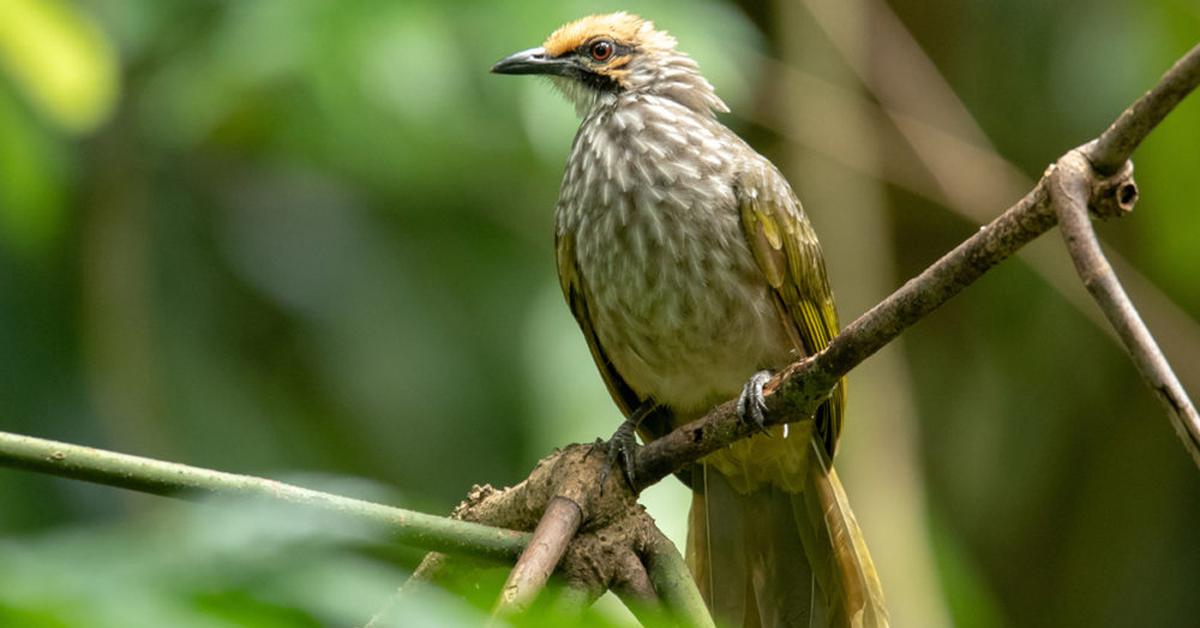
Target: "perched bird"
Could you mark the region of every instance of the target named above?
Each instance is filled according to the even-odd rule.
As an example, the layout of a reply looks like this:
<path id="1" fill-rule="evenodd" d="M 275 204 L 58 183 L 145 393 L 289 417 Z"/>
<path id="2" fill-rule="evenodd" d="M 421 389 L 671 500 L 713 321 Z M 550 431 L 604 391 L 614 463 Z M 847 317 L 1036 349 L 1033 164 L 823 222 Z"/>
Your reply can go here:
<path id="1" fill-rule="evenodd" d="M 627 419 L 610 444 L 612 451 L 632 442 L 635 427 L 646 440 L 704 414 L 715 405 L 739 393 L 744 419 L 761 424 L 766 405 L 761 391 L 770 371 L 824 348 L 839 329 L 820 245 L 798 199 L 778 170 L 718 120 L 715 113 L 729 111 L 691 57 L 676 50 L 676 40 L 639 17 L 624 12 L 586 17 L 557 29 L 540 47 L 518 52 L 494 64 L 493 73 L 546 75 L 573 104 L 582 120 L 569 155 L 556 209 L 556 252 L 561 287 L 611 394 Z M 879 581 L 841 486 L 830 464 L 842 423 L 845 389 L 840 384 L 812 421 L 775 427 L 709 456 L 689 474 L 693 497 L 686 554 L 694 576 L 713 614 L 722 624 L 752 626 L 886 626 Z"/>

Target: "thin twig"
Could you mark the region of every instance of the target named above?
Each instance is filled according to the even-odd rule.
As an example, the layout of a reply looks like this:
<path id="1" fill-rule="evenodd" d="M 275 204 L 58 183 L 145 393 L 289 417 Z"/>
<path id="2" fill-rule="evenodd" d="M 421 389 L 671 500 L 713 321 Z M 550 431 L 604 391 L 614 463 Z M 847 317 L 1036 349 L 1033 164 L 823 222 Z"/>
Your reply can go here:
<path id="1" fill-rule="evenodd" d="M 1131 359 L 1147 384 L 1164 406 L 1172 425 L 1196 463 L 1200 466 L 1200 417 L 1131 301 L 1127 296 L 1101 248 L 1089 216 L 1089 206 L 1093 192 L 1085 175 L 1092 166 L 1082 152 L 1074 151 L 1061 161 L 1051 179 L 1050 196 L 1059 218 L 1062 235 L 1080 278 L 1120 337 Z M 1130 208 L 1136 199 L 1136 189 L 1132 187 L 1116 191 L 1115 200 Z"/>
<path id="2" fill-rule="evenodd" d="M 1155 86 L 1124 111 L 1100 136 L 1094 144 L 1085 152 L 1095 171 L 1106 177 L 1116 173 L 1130 157 L 1135 149 L 1145 138 L 1197 85 L 1200 80 L 1200 44 L 1197 44 L 1171 67 Z"/>
<path id="3" fill-rule="evenodd" d="M 509 560 L 524 549 L 530 534 L 416 512 L 308 489 L 268 479 L 221 472 L 36 438 L 0 432 L 0 465 L 24 469 L 149 493 L 178 497 L 190 497 L 204 494 L 266 498 L 334 513 L 348 520 L 377 526 L 381 534 L 401 542 L 420 547 L 496 560 Z"/>
<path id="4" fill-rule="evenodd" d="M 560 495 L 549 499 L 545 512 L 533 534 L 532 538 L 510 573 L 499 598 L 494 615 L 502 617 L 516 615 L 526 610 L 535 599 L 556 568 L 582 521 L 582 511 L 579 505 L 570 499 Z"/>

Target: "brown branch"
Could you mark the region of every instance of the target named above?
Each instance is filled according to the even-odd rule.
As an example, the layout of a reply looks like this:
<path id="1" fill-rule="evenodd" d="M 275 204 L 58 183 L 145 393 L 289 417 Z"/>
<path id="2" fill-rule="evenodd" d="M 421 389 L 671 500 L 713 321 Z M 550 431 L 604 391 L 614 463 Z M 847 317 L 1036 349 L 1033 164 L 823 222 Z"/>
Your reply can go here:
<path id="1" fill-rule="evenodd" d="M 876 73 L 864 68 L 860 75 L 880 103 L 854 91 L 840 87 L 756 51 L 755 63 L 765 66 L 767 73 L 790 85 L 786 89 L 812 94 L 820 109 L 847 110 L 880 129 L 894 127 L 895 132 L 882 135 L 884 154 L 913 152 L 919 159 L 877 159 L 877 152 L 846 141 L 834 125 L 801 121 L 783 111 L 750 111 L 747 120 L 771 130 L 846 167 L 922 197 L 975 222 L 990 221 L 1000 203 L 1019 196 L 1034 184 L 1016 165 L 1000 156 L 981 133 L 961 102 L 937 73 L 921 72 L 905 78 L 914 82 L 912 91 L 894 92 L 892 83 L 879 77 L 904 74 L 904 69 L 914 64 L 929 67 L 929 57 L 911 44 L 911 37 L 882 0 L 870 3 L 883 15 L 883 31 L 875 37 L 880 44 L 878 62 L 886 64 Z M 1107 256 L 1131 297 L 1158 328 L 1158 334 L 1173 338 L 1165 348 L 1187 384 L 1186 373 L 1200 374 L 1200 330 L 1193 319 L 1117 251 L 1107 251 Z M 1051 249 L 1026 247 L 1016 253 L 1029 267 L 1118 346 L 1122 341 L 1086 293 L 1072 290 L 1079 280 L 1072 267 L 1063 265 Z M 834 45 L 846 56 L 849 42 L 834 38 Z M 826 5 L 810 2 L 810 9 Z"/>
<path id="2" fill-rule="evenodd" d="M 955 295 L 1022 246 L 1054 226 L 1055 218 L 1050 208 L 1044 179 L 1019 202 L 844 329 L 824 351 L 783 369 L 767 388 L 769 403 L 768 424 L 780 423 L 800 417 L 810 417 L 838 380 L 865 359 L 896 338 L 899 334 Z M 753 429 L 737 417 L 734 400 L 717 407 L 704 417 L 649 443 L 638 452 L 635 461 L 635 474 L 641 491 L 677 469 L 752 433 Z"/>
<path id="3" fill-rule="evenodd" d="M 583 514 L 580 505 L 568 498 L 558 494 L 550 500 L 532 538 L 521 555 L 506 581 L 494 612 L 495 616 L 511 616 L 525 611 L 537 596 L 554 571 L 580 526 Z"/>
<path id="4" fill-rule="evenodd" d="M 1127 351 L 1146 383 L 1164 405 L 1172 425 L 1196 463 L 1200 466 L 1200 417 L 1119 281 L 1104 255 L 1090 220 L 1087 206 L 1092 205 L 1102 217 L 1130 210 L 1137 197 L 1136 187 L 1128 183 L 1105 197 L 1118 203 L 1106 209 L 1103 203 L 1089 202 L 1089 195 L 1094 191 L 1087 186 L 1086 174 L 1092 166 L 1084 154 L 1092 145 L 1065 156 L 1051 178 L 1050 196 L 1059 218 L 1061 232 L 1076 269 L 1084 284 L 1118 334 Z"/>
<path id="5" fill-rule="evenodd" d="M 989 224 L 845 328 L 824 351 L 781 370 L 769 386 L 769 424 L 809 418 L 841 377 L 1024 245 L 1054 226 L 1058 219 L 1049 201 L 1048 180 L 1057 167 L 1052 165 L 1029 193 Z M 1085 152 L 1092 165 L 1083 172 L 1071 171 L 1088 190 L 1088 198 L 1095 206 L 1132 206 L 1137 194 L 1131 171 L 1122 167 L 1135 147 L 1200 81 L 1200 44 L 1179 60 L 1158 84 L 1134 103 Z M 715 407 L 709 414 L 647 444 L 635 456 L 635 471 L 639 492 L 676 470 L 753 433 L 753 429 L 738 418 L 732 400 Z M 1181 397 L 1155 389 L 1172 407 Z M 1073 158 L 1069 152 L 1060 162 Z M 1170 381 L 1182 392 L 1172 375 Z M 1185 415 L 1186 409 L 1171 413 Z"/>
<path id="6" fill-rule="evenodd" d="M 1105 176 L 1112 175 L 1118 171 L 1145 137 L 1196 87 L 1200 65 L 1200 44 L 1197 44 L 1171 67 L 1155 86 L 1121 114 L 1085 152 L 1095 171 Z"/>
<path id="7" fill-rule="evenodd" d="M 529 608 L 557 568 L 571 592 L 558 601 L 572 607 L 595 599 L 607 589 L 613 589 L 622 600 L 640 605 L 638 611 L 652 613 L 660 607 L 649 571 L 640 558 L 649 546 L 666 552 L 652 541 L 658 533 L 653 521 L 636 502 L 635 497 L 620 474 L 609 474 L 603 491 L 598 490 L 606 463 L 606 457 L 587 445 L 571 445 L 542 459 L 524 482 L 499 491 L 488 486 L 474 487 L 464 502 L 453 513 L 454 518 L 514 529 L 537 528 L 500 594 L 494 615 L 501 619 Z M 675 551 L 676 563 L 683 562 Z"/>

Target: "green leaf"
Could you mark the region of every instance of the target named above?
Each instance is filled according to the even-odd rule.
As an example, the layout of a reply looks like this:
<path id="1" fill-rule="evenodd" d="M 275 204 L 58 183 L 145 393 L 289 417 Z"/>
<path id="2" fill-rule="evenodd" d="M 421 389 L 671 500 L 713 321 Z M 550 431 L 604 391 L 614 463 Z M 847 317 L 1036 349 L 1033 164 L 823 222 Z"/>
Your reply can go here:
<path id="1" fill-rule="evenodd" d="M 25 93 L 34 106 L 50 121 L 64 130 L 75 133 L 85 133 L 94 129 L 105 120 L 112 111 L 118 92 L 118 63 L 115 48 L 91 18 L 75 7 L 59 0 L 6 0 L 0 3 L 0 66 Z"/>

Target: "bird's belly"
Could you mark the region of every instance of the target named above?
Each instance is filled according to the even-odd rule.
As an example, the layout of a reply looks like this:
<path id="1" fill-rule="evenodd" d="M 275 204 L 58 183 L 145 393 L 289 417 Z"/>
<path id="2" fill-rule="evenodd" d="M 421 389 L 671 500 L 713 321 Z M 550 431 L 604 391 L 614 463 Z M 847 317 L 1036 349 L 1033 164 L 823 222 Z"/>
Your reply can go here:
<path id="1" fill-rule="evenodd" d="M 685 263 L 668 256 L 651 256 L 644 268 L 629 268 L 629 277 L 613 277 L 593 289 L 596 328 L 602 345 L 619 374 L 637 392 L 671 408 L 679 420 L 698 416 L 716 404 L 737 395 L 749 376 L 760 369 L 780 367 L 795 356 L 769 291 L 747 249 L 744 259 L 729 259 L 729 252 L 709 251 L 705 254 L 723 259 L 706 259 Z"/>

